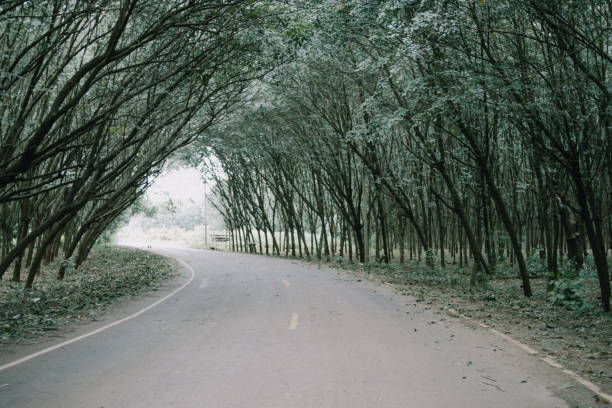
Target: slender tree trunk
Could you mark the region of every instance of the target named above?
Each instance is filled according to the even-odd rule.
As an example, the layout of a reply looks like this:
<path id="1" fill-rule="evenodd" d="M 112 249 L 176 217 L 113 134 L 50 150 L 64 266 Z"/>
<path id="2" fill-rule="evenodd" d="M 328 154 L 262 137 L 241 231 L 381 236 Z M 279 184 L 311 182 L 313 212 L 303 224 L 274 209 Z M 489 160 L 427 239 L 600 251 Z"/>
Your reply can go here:
<path id="1" fill-rule="evenodd" d="M 610 277 L 607 262 L 602 229 L 600 209 L 596 203 L 595 195 L 590 186 L 584 183 L 577 163 L 574 163 L 571 173 L 576 187 L 576 198 L 580 207 L 582 219 L 585 225 L 597 271 L 601 294 L 602 306 L 605 312 L 610 312 L 610 298 L 611 294 Z"/>
<path id="2" fill-rule="evenodd" d="M 405 243 L 406 227 L 406 223 L 404 219 L 400 219 L 399 232 L 399 237 L 398 235 L 399 240 L 400 260 L 400 264 L 404 264 L 405 262 Z"/>
<path id="3" fill-rule="evenodd" d="M 49 232 L 41 237 L 36 252 L 35 256 L 33 258 L 28 275 L 25 282 L 24 289 L 31 289 L 33 284 L 34 279 L 37 273 L 39 272 L 41 263 L 46 249 L 50 244 L 53 240 L 58 232 L 64 227 L 68 220 L 66 216 L 62 221 L 57 223 Z"/>
<path id="4" fill-rule="evenodd" d="M 351 232 L 350 232 L 347 227 L 346 231 L 345 229 L 346 235 L 347 240 L 346 238 L 347 247 L 348 251 L 349 261 L 351 264 L 353 261 L 353 248 Z"/>
<path id="5" fill-rule="evenodd" d="M 258 228 L 257 227 L 257 232 L 259 248 L 259 254 L 263 254 L 262 240 L 261 237 L 261 230 Z"/>
<path id="6" fill-rule="evenodd" d="M 461 238 L 463 234 L 467 237 L 470 248 L 476 263 L 485 275 L 490 275 L 490 270 L 483 257 L 477 240 L 471 228 L 470 223 L 464 209 L 465 207 L 455 187 L 454 183 L 450 177 L 443 162 L 440 162 L 436 167 L 443 179 L 451 196 L 451 201 L 453 205 L 452 209 L 458 217 L 463 228 L 460 230 L 464 233 L 459 232 Z M 464 266 L 462 260 L 460 255 L 460 266 Z M 464 260 L 467 267 L 467 256 Z M 439 140 L 439 145 L 441 145 L 441 140 Z"/>
<path id="7" fill-rule="evenodd" d="M 439 247 L 440 261 L 440 265 L 443 269 L 445 266 L 445 233 L 446 235 L 444 221 L 442 218 L 442 211 L 439 198 L 435 200 L 439 233 L 438 231 L 439 239 Z"/>
<path id="8" fill-rule="evenodd" d="M 385 263 L 389 263 L 390 258 L 389 255 L 389 247 L 388 236 L 387 231 L 386 220 L 380 195 L 378 197 L 378 209 L 381 229 L 381 233 L 383 244 L 383 249 L 384 259 L 383 259 Z"/>

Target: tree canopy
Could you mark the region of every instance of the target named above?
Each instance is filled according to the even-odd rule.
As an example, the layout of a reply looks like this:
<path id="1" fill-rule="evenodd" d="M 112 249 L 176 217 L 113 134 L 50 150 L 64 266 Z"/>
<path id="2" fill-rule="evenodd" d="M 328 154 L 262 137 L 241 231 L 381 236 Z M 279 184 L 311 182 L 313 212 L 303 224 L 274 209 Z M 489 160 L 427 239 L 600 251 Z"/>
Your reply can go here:
<path id="1" fill-rule="evenodd" d="M 585 255 L 594 257 L 604 310 L 609 310 L 610 280 L 607 254 L 612 246 L 610 100 L 610 3 L 597 1 L 504 1 L 473 1 L 354 1 L 314 3 L 294 10 L 283 47 L 290 60 L 260 82 L 257 98 L 209 133 L 205 142 L 221 161 L 226 177 L 218 182 L 218 204 L 239 241 L 256 242 L 251 231 L 263 232 L 266 247 L 280 252 L 275 231 L 284 230 L 287 249 L 327 255 L 347 252 L 362 262 L 369 261 L 371 240 L 376 242 L 376 258 L 387 263 L 398 245 L 402 262 L 405 248 L 424 254 L 428 263 L 445 265 L 448 255 L 462 263 L 473 262 L 472 278 L 494 275 L 497 264 L 509 258 L 516 266 L 525 296 L 532 294 L 526 257 L 535 254 L 545 260 L 552 287 L 560 278 L 569 278 L 582 268 Z M 566 260 L 574 266 L 558 265 Z"/>
<path id="2" fill-rule="evenodd" d="M 188 155 L 196 162 L 214 154 L 223 171 L 218 173 L 214 204 L 223 215 L 236 250 L 252 250 L 258 243 L 260 252 L 324 257 L 345 256 L 366 263 L 374 255 L 380 262 L 390 262 L 399 248 L 399 259 L 424 256 L 429 267 L 455 262 L 471 266 L 472 281 L 493 275 L 501 261 L 512 261 L 526 297 L 532 295 L 527 257 L 536 256 L 545 261 L 551 288 L 581 271 L 585 256 L 593 257 L 604 310 L 610 311 L 610 276 L 607 258 L 612 246 L 611 58 L 609 53 L 612 3 L 600 0 L 382 1 L 155 1 L 147 0 L 40 2 L 6 1 L 0 10 L 0 109 L 0 164 L 1 274 L 13 266 L 13 280 L 19 280 L 23 257 L 30 268 L 25 286 L 30 286 L 41 262 L 59 254 L 80 264 L 99 235 L 142 194 L 167 158 L 180 147 L 191 146 Z"/>

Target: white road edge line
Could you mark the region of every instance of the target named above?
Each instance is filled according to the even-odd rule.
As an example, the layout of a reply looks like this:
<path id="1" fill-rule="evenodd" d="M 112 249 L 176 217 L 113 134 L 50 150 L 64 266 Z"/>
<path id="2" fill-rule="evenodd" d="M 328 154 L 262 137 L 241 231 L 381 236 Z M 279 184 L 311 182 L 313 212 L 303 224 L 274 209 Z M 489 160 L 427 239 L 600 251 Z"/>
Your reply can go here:
<path id="1" fill-rule="evenodd" d="M 597 394 L 600 398 L 605 399 L 609 402 L 612 402 L 612 395 L 608 394 L 604 392 L 596 385 L 583 378 L 574 372 L 568 369 L 563 369 L 562 371 L 584 386 L 591 391 Z"/>
<path id="2" fill-rule="evenodd" d="M 563 370 L 563 366 L 551 358 L 547 356 L 548 357 L 542 357 L 542 360 L 546 363 L 553 367 L 558 369 Z"/>
<path id="3" fill-rule="evenodd" d="M 499 336 L 512 343 L 521 348 L 528 353 L 532 355 L 535 355 L 539 352 L 530 347 L 510 337 L 503 333 L 502 333 L 495 329 L 491 328 L 490 331 Z"/>
<path id="4" fill-rule="evenodd" d="M 549 356 L 539 358 L 544 362 L 553 367 L 558 369 L 599 396 L 601 398 L 606 400 L 612 404 L 612 395 L 606 393 L 600 389 L 597 385 L 590 382 L 571 370 L 566 369 L 559 363 Z M 540 354 L 536 350 L 502 333 L 495 329 L 491 328 L 489 330 L 495 334 L 516 345 L 532 355 Z M 476 320 L 462 314 L 453 309 L 447 309 L 447 311 L 459 317 L 476 323 L 482 327 L 488 328 L 488 326 Z"/>
<path id="5" fill-rule="evenodd" d="M 299 315 L 298 313 L 294 313 L 293 312 L 292 317 L 289 327 L 289 330 L 296 330 L 298 323 Z"/>
<path id="6" fill-rule="evenodd" d="M 139 316 L 142 314 L 155 307 L 169 298 L 175 295 L 191 283 L 195 277 L 195 272 L 192 267 L 182 260 L 178 258 L 175 258 L 185 266 L 191 273 L 189 280 L 169 294 L 137 312 L 131 315 L 101 327 L 90 332 L 45 349 L 32 354 L 1 366 L 0 367 L 0 371 L 10 368 L 40 356 L 60 348 L 79 341 L 94 335 Z"/>

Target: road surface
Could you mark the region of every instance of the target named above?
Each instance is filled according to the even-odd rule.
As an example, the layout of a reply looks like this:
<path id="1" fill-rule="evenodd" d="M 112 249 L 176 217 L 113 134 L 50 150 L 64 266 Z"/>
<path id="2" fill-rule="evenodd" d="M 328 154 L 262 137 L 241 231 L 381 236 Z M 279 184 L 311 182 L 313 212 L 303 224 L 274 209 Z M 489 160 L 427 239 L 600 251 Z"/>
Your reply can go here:
<path id="1" fill-rule="evenodd" d="M 363 408 L 378 407 L 572 407 L 594 395 L 570 378 L 497 335 L 439 311 L 425 310 L 425 304 L 395 293 L 390 286 L 356 278 L 350 272 L 340 272 L 305 263 L 253 255 L 174 248 L 152 249 L 156 252 L 183 260 L 182 276 L 167 293 L 194 278 L 182 290 L 142 314 L 83 339 L 0 371 L 0 407 L 70 408 L 161 407 L 263 407 Z M 73 337 L 131 315 L 157 299 L 148 297 L 115 310 L 105 320 L 79 329 Z M 70 339 L 66 338 L 14 350 L 4 350 L 0 358 L 1 365 Z"/>

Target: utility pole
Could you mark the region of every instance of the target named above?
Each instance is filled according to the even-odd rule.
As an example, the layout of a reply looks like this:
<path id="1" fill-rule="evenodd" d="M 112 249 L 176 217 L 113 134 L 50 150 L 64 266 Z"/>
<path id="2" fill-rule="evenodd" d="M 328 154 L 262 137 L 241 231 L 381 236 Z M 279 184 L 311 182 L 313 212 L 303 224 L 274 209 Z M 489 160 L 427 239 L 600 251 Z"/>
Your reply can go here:
<path id="1" fill-rule="evenodd" d="M 206 247 L 208 245 L 207 240 L 208 233 L 207 228 L 208 230 L 207 210 L 207 182 L 208 181 L 204 180 L 204 243 Z"/>

